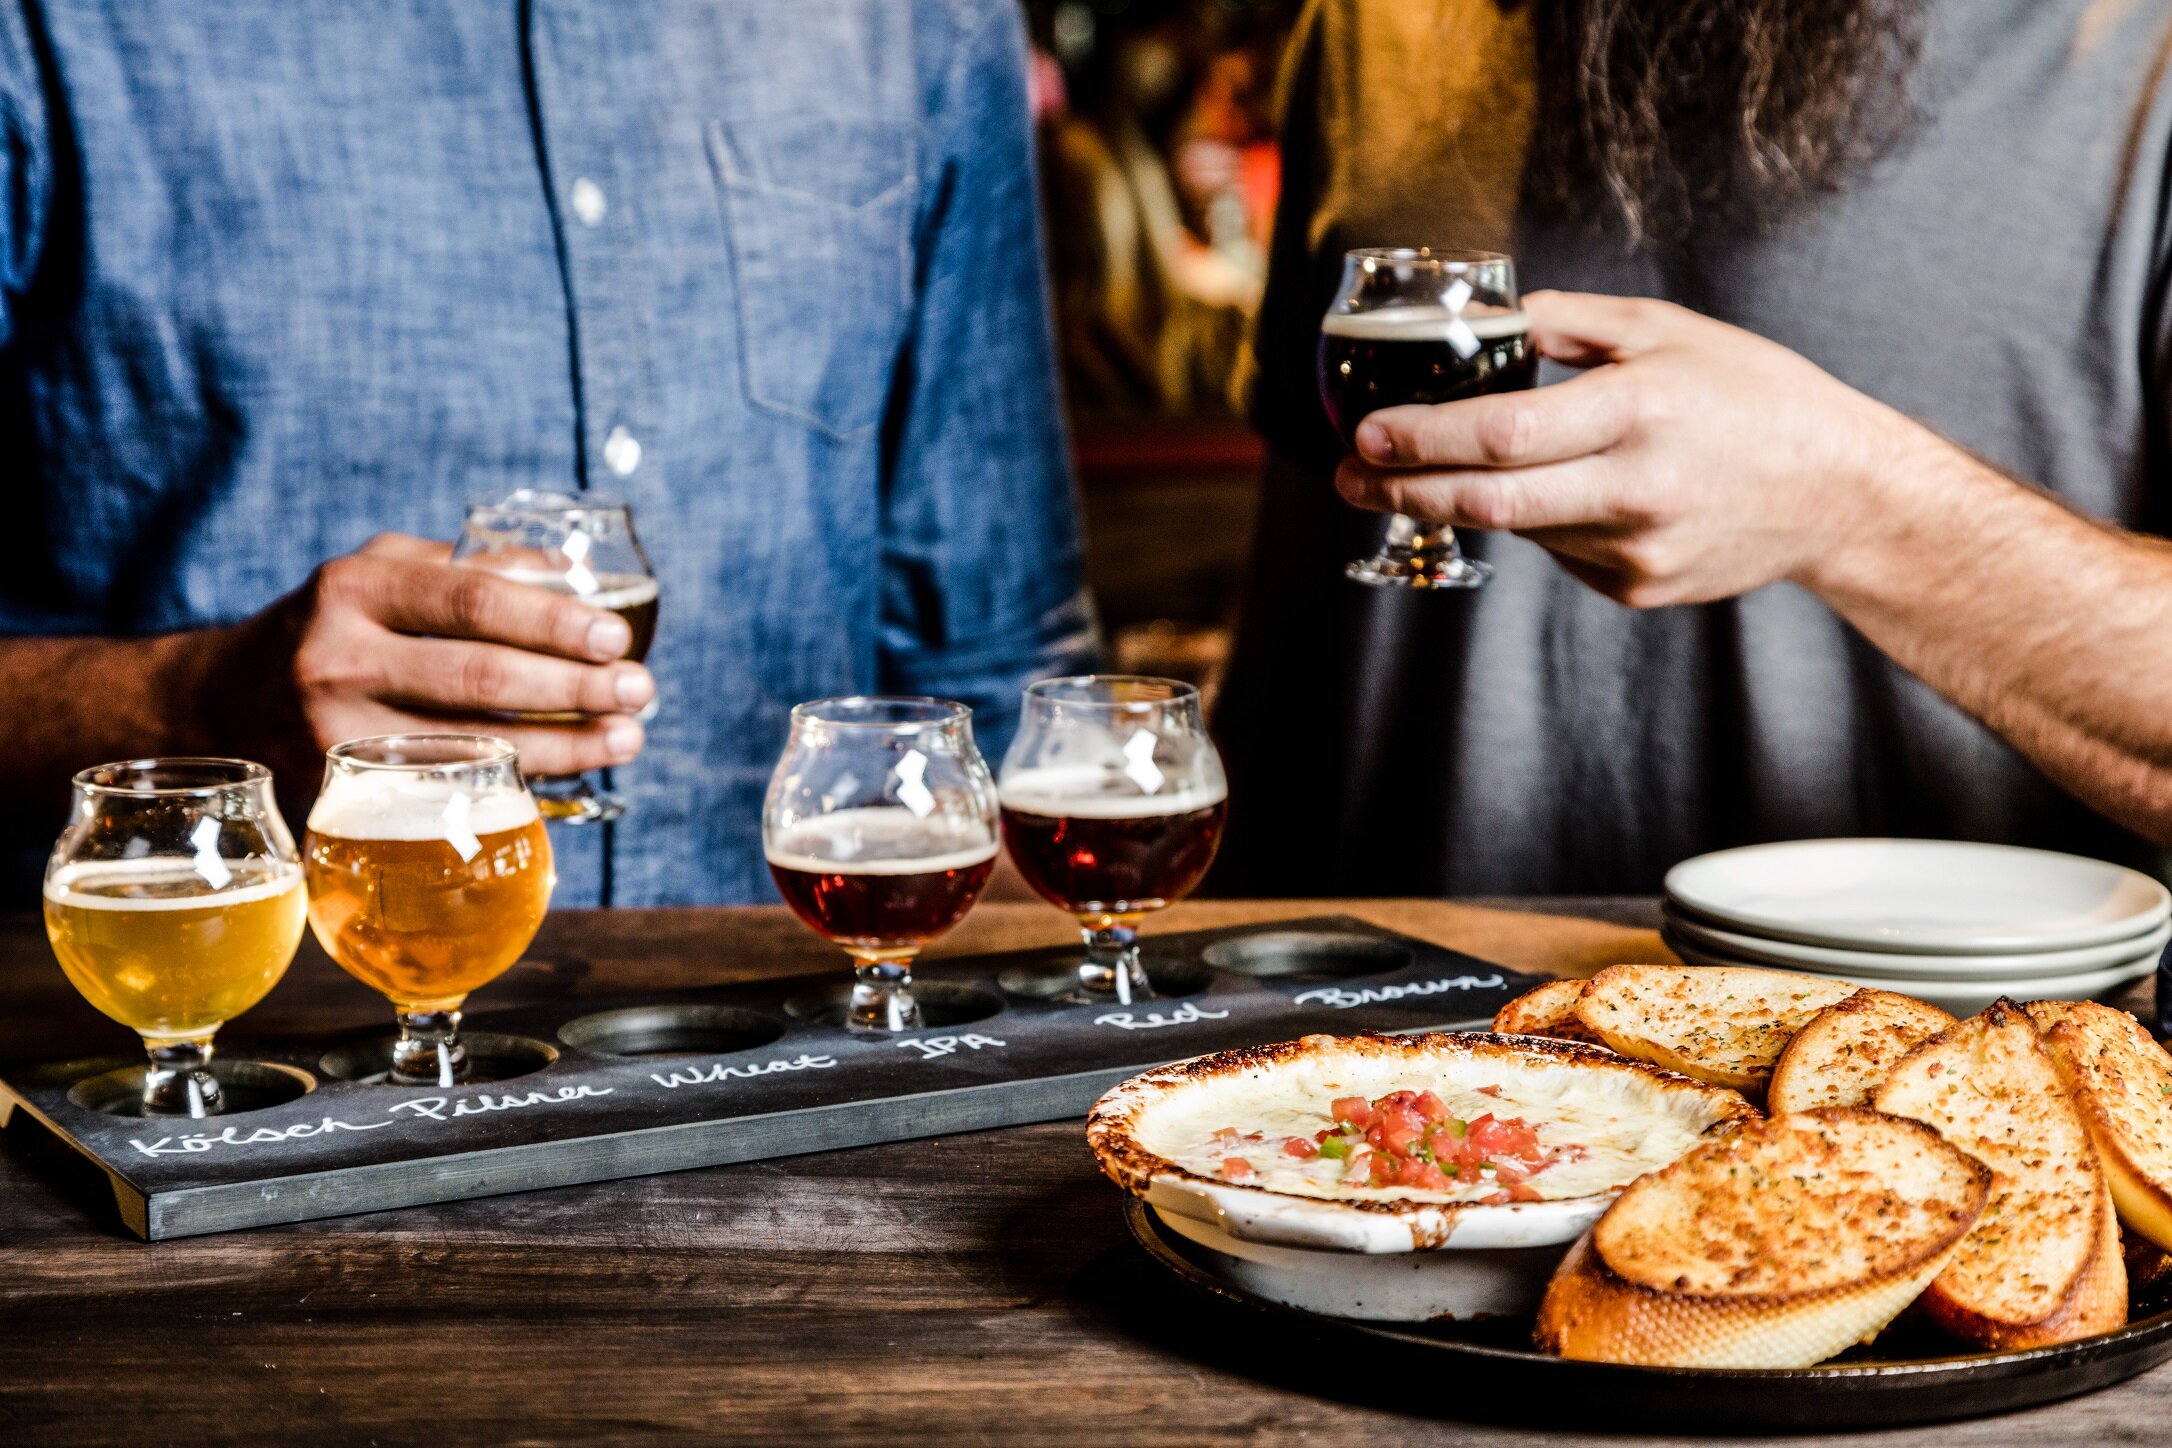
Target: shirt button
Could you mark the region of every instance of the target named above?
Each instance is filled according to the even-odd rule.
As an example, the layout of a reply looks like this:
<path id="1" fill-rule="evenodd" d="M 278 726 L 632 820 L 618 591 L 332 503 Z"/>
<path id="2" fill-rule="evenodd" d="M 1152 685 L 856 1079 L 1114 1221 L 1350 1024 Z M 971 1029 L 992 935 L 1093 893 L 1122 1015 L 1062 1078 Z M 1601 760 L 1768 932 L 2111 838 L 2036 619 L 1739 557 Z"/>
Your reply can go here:
<path id="1" fill-rule="evenodd" d="M 607 210 L 604 194 L 599 185 L 590 179 L 583 177 L 575 180 L 570 189 L 570 202 L 575 215 L 584 224 L 591 227 L 599 225 Z"/>
<path id="2" fill-rule="evenodd" d="M 605 439 L 602 456 L 608 468 L 617 476 L 624 477 L 631 474 L 639 466 L 642 456 L 642 447 L 636 438 L 622 425 L 612 429 Z"/>

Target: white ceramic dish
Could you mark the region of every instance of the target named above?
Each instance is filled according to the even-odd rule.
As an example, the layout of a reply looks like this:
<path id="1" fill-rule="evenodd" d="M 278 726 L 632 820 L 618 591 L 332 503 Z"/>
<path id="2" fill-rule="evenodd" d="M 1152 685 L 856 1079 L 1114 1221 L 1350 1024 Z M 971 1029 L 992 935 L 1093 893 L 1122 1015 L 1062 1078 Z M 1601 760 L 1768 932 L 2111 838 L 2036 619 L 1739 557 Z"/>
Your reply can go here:
<path id="1" fill-rule="evenodd" d="M 2109 968 L 2044 978 L 1956 979 L 1942 978 L 1905 981 L 1824 969 L 1810 972 L 1867 986 L 1900 992 L 1938 1006 L 1959 1017 L 1973 1014 L 2003 996 L 2022 1002 L 2037 1000 L 2081 1000 L 2106 998 L 2154 971 L 2158 955 L 2153 952 Z M 1661 932 L 1664 940 L 1686 963 L 1703 966 L 1757 965 L 1761 963 L 1703 951 L 1671 929 Z"/>
<path id="2" fill-rule="evenodd" d="M 1669 899 L 1722 928 L 1808 944 L 1902 953 L 1955 954 L 2073 949 L 2138 936 L 2172 918 L 2172 893 L 2147 875 L 2104 862 L 2051 852 L 1964 842 L 1894 839 L 1827 839 L 1768 844 L 1723 851 L 1682 862 L 1668 872 L 1664 886 Z"/>
<path id="3" fill-rule="evenodd" d="M 1233 1236 L 1213 1224 L 1179 1214 L 1156 1212 L 1163 1227 L 1204 1249 L 1196 1256 L 1201 1266 L 1231 1285 L 1291 1308 L 1342 1318 L 1406 1322 L 1471 1319 L 1534 1313 L 1567 1243 L 1489 1251 L 1362 1254 L 1272 1246 Z"/>
<path id="4" fill-rule="evenodd" d="M 1738 1094 L 1577 1043 L 1475 1033 L 1438 1033 L 1418 1036 L 1322 1036 L 1202 1057 L 1134 1076 L 1102 1097 L 1088 1117 L 1088 1140 L 1106 1174 L 1167 1217 L 1184 1217 L 1246 1242 L 1338 1253 L 1384 1254 L 1443 1249 L 1486 1251 L 1566 1246 L 1599 1216 L 1630 1178 L 1662 1162 L 1639 1167 L 1605 1190 L 1558 1199 L 1492 1204 L 1377 1188 L 1359 1197 L 1306 1195 L 1204 1176 L 1163 1155 L 1162 1147 L 1204 1119 L 1234 1124 L 1244 1119 L 1248 1104 L 1300 1094 L 1324 1116 L 1328 1099 L 1343 1093 L 1375 1097 L 1396 1089 L 1439 1089 L 1445 1096 L 1483 1086 L 1575 1089 L 1585 1099 L 1638 1123 L 1644 1140 L 1677 1135 L 1688 1145 L 1741 1119 L 1751 1109 Z"/>
<path id="5" fill-rule="evenodd" d="M 2071 950 L 1964 955 L 1900 954 L 1809 945 L 1726 931 L 1687 917 L 1669 905 L 1662 910 L 1667 926 L 1686 941 L 1708 951 L 1744 961 L 1786 968 L 1893 978 L 1896 982 L 1947 978 L 1973 980 L 2059 976 L 2122 965 L 2141 955 L 2159 953 L 2172 938 L 2172 923 L 2162 924 L 2140 936 Z"/>

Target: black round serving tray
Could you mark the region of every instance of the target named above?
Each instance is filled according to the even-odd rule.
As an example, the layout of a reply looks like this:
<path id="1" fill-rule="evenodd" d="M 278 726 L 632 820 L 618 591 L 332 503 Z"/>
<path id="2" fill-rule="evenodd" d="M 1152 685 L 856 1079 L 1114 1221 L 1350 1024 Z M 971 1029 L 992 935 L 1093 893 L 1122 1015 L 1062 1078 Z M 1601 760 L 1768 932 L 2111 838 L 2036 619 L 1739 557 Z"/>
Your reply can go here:
<path id="1" fill-rule="evenodd" d="M 1911 1347 L 1937 1352 L 1938 1339 L 1899 1328 L 1826 1364 L 1800 1370 L 1726 1370 L 1646 1367 L 1569 1361 L 1528 1348 L 1529 1320 L 1429 1325 L 1380 1323 L 1334 1318 L 1285 1307 L 1226 1283 L 1199 1264 L 1189 1243 L 1163 1230 L 1144 1201 L 1126 1195 L 1125 1214 L 1132 1236 L 1150 1257 L 1192 1288 L 1287 1326 L 1300 1326 L 1362 1348 L 1368 1365 L 1388 1356 L 1405 1359 L 1408 1380 L 1427 1385 L 1398 1406 L 1449 1417 L 1496 1418 L 1483 1404 L 1512 1405 L 1517 1420 L 1531 1427 L 1578 1424 L 1618 1429 L 1766 1431 L 1887 1427 L 1993 1414 L 2063 1399 L 2119 1383 L 2172 1358 L 2172 1303 L 2152 1301 L 2123 1329 L 2064 1344 L 2020 1351 L 1938 1356 L 1904 1356 Z M 1467 1396 L 1448 1389 L 1460 1378 L 1477 1390 Z M 1458 1412 L 1464 1403 L 1481 1406 L 1481 1411 Z"/>

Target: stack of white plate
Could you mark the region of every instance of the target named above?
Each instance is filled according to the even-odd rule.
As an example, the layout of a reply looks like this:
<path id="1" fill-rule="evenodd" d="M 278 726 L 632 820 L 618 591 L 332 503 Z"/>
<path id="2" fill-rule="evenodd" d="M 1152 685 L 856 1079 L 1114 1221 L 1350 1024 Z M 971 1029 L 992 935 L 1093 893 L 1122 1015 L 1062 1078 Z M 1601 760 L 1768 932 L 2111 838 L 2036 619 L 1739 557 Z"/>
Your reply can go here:
<path id="1" fill-rule="evenodd" d="M 2008 846 L 1904 839 L 1828 839 L 1751 846 L 1690 859 L 1666 875 L 1663 936 L 1678 955 L 1691 964 L 1767 966 L 1816 973 L 1917 996 L 1958 1014 L 1970 1014 L 2003 995 L 2019 1000 L 2103 998 L 2151 972 L 2172 936 L 2172 896 L 2159 881 L 2127 868 L 2080 857 Z"/>

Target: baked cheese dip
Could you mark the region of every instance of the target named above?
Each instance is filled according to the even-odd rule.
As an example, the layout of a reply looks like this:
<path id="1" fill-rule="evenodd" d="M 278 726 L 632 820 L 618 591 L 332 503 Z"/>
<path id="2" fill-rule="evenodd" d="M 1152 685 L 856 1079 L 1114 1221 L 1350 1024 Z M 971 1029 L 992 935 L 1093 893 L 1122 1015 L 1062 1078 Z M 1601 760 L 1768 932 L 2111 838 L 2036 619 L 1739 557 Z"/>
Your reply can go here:
<path id="1" fill-rule="evenodd" d="M 1315 1037 L 1254 1053 L 1233 1052 L 1169 1070 L 1197 1073 L 1131 1117 L 1130 1138 L 1144 1151 L 1198 1177 L 1322 1200 L 1487 1205 L 1587 1197 L 1615 1190 L 1685 1154 L 1718 1124 L 1749 1113 L 1741 1097 L 1590 1048 L 1477 1036 L 1436 1036 L 1407 1041 Z"/>

